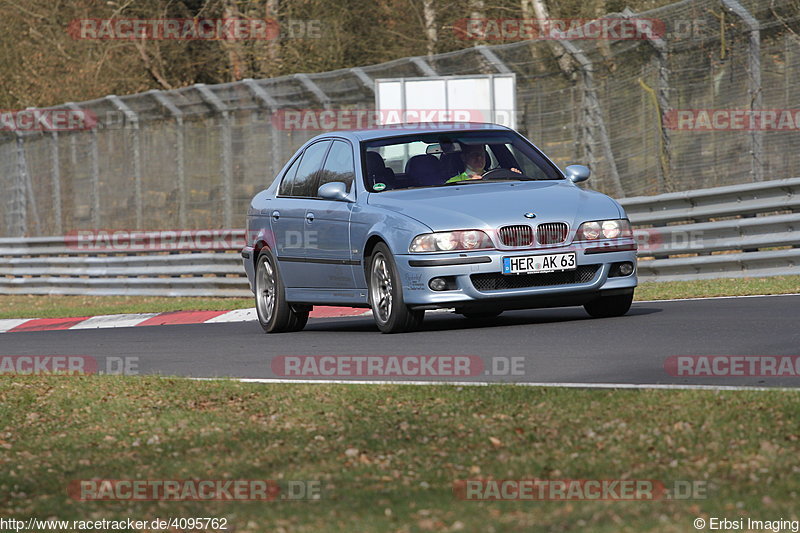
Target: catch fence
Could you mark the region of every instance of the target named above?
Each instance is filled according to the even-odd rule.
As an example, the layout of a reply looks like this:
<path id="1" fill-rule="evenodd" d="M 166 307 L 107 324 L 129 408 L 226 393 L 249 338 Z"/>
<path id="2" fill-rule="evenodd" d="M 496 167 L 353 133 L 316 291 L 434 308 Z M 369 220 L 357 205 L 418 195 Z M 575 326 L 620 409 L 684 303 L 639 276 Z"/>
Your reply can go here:
<path id="1" fill-rule="evenodd" d="M 270 184 L 277 171 L 300 145 L 320 131 L 288 127 L 277 118 L 287 110 L 346 110 L 375 108 L 374 80 L 385 78 L 511 73 L 516 76 L 517 127 L 562 166 L 580 161 L 593 168 L 591 187 L 620 198 L 777 179 L 795 175 L 800 162 L 800 41 L 797 32 L 800 20 L 796 0 L 687 0 L 647 12 L 614 14 L 608 17 L 658 20 L 664 32 L 650 38 L 633 40 L 531 40 L 491 46 L 483 44 L 448 53 L 329 72 L 142 93 L 67 104 L 59 108 L 92 115 L 85 129 L 74 131 L 3 131 L 0 137 L 0 237 L 31 237 L 66 234 L 80 229 L 194 229 L 242 227 L 250 197 Z M 737 112 L 776 112 L 769 127 L 737 127 Z M 570 59 L 566 72 L 554 54 L 559 51 Z"/>

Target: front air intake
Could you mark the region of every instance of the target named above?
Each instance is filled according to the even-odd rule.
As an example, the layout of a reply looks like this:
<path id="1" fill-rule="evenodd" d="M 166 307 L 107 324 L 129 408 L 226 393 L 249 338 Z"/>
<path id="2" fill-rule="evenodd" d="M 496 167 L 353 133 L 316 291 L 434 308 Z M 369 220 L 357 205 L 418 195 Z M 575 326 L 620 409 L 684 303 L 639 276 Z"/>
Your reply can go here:
<path id="1" fill-rule="evenodd" d="M 532 228 L 527 225 L 514 225 L 512 226 L 505 226 L 500 228 L 499 233 L 500 240 L 503 245 L 510 247 L 525 247 L 530 246 L 533 242 L 533 235 Z"/>
<path id="2" fill-rule="evenodd" d="M 568 225 L 561 222 L 557 222 L 555 223 L 542 223 L 537 228 L 537 240 L 539 244 L 544 245 L 560 244 L 566 241 L 568 230 Z"/>

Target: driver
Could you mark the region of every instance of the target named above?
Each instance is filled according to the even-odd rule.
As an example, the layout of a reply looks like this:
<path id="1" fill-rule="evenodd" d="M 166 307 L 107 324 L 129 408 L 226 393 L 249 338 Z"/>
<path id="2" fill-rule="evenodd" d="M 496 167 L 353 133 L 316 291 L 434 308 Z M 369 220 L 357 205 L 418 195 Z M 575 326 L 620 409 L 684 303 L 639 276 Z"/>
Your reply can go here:
<path id="1" fill-rule="evenodd" d="M 461 156 L 465 166 L 465 171 L 449 179 L 444 183 L 451 183 L 473 179 L 481 179 L 486 163 L 485 150 L 484 145 L 480 144 L 474 145 L 465 145 L 461 152 Z"/>
<path id="2" fill-rule="evenodd" d="M 449 179 L 444 183 L 453 183 L 468 180 L 482 179 L 487 161 L 485 147 L 483 144 L 478 144 L 474 145 L 465 145 L 460 153 L 465 166 L 465 171 Z M 516 173 L 521 173 L 517 168 L 511 168 L 510 170 Z"/>

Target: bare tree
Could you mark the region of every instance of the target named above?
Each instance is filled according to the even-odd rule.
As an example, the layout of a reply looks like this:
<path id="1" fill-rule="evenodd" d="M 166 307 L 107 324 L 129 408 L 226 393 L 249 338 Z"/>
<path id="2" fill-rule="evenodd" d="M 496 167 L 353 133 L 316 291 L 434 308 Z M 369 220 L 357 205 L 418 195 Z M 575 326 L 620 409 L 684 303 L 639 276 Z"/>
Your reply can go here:
<path id="1" fill-rule="evenodd" d="M 485 18 L 485 4 L 484 0 L 469 0 L 469 8 L 471 12 L 470 14 L 471 18 L 476 19 L 480 19 Z"/>
<path id="2" fill-rule="evenodd" d="M 232 36 L 227 36 L 221 43 L 222 47 L 226 50 L 228 56 L 229 66 L 229 76 L 232 82 L 242 78 L 242 61 L 240 49 L 240 44 L 236 42 Z M 223 14 L 224 19 L 242 18 L 233 0 L 227 0 L 224 7 Z"/>
<path id="3" fill-rule="evenodd" d="M 427 53 L 430 57 L 435 53 L 438 40 L 438 34 L 436 24 L 436 10 L 434 6 L 434 0 L 424 0 L 423 5 L 423 13 L 425 28 L 425 32 L 427 43 Z"/>
<path id="4" fill-rule="evenodd" d="M 280 43 L 277 37 L 269 40 L 266 42 L 267 58 L 270 63 L 267 70 L 274 69 L 280 62 Z M 278 23 L 279 9 L 279 0 L 266 0 L 265 7 L 265 15 L 268 20 L 276 24 Z"/>
<path id="5" fill-rule="evenodd" d="M 570 76 L 574 70 L 572 64 L 571 58 L 564 48 L 557 42 L 552 40 L 548 40 L 553 54 L 557 59 L 560 70 L 566 75 Z M 543 31 L 547 21 L 550 17 L 548 8 L 545 2 L 545 0 L 523 0 L 523 10 L 525 10 L 527 2 L 529 1 L 537 18 L 540 22 L 540 27 Z"/>

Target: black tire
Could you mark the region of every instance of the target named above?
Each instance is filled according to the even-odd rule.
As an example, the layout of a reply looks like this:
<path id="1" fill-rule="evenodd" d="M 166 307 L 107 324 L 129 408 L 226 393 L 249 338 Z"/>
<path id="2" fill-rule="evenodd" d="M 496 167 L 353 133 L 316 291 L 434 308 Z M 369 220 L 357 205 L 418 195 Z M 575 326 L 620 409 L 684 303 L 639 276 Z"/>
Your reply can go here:
<path id="1" fill-rule="evenodd" d="M 468 319 L 492 319 L 497 317 L 504 312 L 501 310 L 488 310 L 486 311 L 481 311 L 465 312 L 459 313 Z"/>
<path id="2" fill-rule="evenodd" d="M 294 307 L 285 300 L 285 289 L 277 265 L 275 257 L 269 249 L 263 249 L 257 258 L 255 270 L 255 292 L 256 308 L 259 322 L 266 333 L 277 333 L 299 331 L 303 329 L 307 322 L 309 314 L 308 307 Z"/>
<path id="3" fill-rule="evenodd" d="M 633 299 L 633 290 L 630 293 L 612 296 L 600 297 L 583 305 L 588 314 L 595 318 L 605 318 L 622 316 L 628 312 L 631 306 Z"/>
<path id="4" fill-rule="evenodd" d="M 369 258 L 367 274 L 369 301 L 376 324 L 382 333 L 397 333 L 413 331 L 420 326 L 424 318 L 424 310 L 413 311 L 404 303 L 401 281 L 391 251 L 384 243 L 378 243 Z"/>

